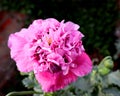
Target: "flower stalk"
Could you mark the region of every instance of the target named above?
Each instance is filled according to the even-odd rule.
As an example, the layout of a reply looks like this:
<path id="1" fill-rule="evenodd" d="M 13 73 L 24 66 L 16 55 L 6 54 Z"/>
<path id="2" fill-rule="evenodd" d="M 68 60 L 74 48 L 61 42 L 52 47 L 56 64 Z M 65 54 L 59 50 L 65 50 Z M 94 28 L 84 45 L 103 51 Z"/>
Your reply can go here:
<path id="1" fill-rule="evenodd" d="M 25 95 L 36 94 L 43 94 L 43 92 L 30 91 L 22 91 L 18 92 L 11 92 L 6 95 L 7 96 L 17 96 L 21 95 L 21 96 Z"/>

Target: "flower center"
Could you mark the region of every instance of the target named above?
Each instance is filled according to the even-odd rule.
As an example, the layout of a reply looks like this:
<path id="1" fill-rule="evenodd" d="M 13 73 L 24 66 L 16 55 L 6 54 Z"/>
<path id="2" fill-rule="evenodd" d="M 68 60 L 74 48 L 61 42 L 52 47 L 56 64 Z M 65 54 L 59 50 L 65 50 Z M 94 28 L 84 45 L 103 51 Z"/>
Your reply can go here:
<path id="1" fill-rule="evenodd" d="M 46 38 L 47 41 L 50 46 L 52 42 L 52 38 Z"/>

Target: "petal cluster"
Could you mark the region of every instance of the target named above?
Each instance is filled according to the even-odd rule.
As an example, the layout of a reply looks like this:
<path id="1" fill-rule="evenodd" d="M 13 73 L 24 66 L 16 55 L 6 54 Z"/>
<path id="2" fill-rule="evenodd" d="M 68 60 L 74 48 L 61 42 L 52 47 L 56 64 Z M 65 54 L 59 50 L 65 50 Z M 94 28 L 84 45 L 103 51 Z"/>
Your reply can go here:
<path id="1" fill-rule="evenodd" d="M 92 63 L 89 57 L 85 52 L 84 48 L 82 44 L 82 39 L 84 36 L 79 30 L 78 32 L 79 27 L 80 26 L 70 21 L 66 22 L 64 22 L 64 20 L 60 22 L 53 18 L 49 18 L 44 20 L 41 19 L 33 21 L 33 22 L 26 30 L 25 28 L 20 31 L 10 35 L 9 37 L 8 44 L 9 49 L 10 47 L 11 52 L 11 56 L 16 62 L 17 67 L 19 71 L 24 72 L 29 72 L 34 71 L 35 75 L 36 78 L 42 87 L 42 89 L 46 92 L 50 92 L 62 89 L 63 88 L 67 85 L 76 80 L 78 76 L 84 76 L 88 74 L 91 71 L 92 67 Z"/>

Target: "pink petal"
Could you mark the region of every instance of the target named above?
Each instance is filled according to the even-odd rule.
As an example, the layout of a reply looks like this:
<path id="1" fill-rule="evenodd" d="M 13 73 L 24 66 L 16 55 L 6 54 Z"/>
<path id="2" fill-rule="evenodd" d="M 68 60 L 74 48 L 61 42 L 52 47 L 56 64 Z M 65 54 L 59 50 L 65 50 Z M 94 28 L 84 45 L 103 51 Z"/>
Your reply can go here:
<path id="1" fill-rule="evenodd" d="M 12 58 L 16 61 L 17 65 L 19 71 L 24 72 L 28 72 L 32 70 L 32 65 L 29 57 L 28 56 L 27 52 L 28 48 L 25 47 L 26 41 L 24 38 L 20 37 L 18 33 L 16 34 L 12 34 L 9 36 L 8 45 L 8 46 L 11 50 L 10 49 L 11 58 Z"/>
<path id="2" fill-rule="evenodd" d="M 47 56 L 47 60 L 50 62 L 52 62 L 58 65 L 63 62 L 63 59 L 61 55 L 54 53 L 52 53 Z"/>
<path id="3" fill-rule="evenodd" d="M 72 23 L 74 22 L 68 21 L 70 22 L 66 22 L 65 25 L 65 30 L 64 28 L 65 31 L 72 30 L 78 30 L 80 26 L 76 24 Z"/>
<path id="4" fill-rule="evenodd" d="M 80 56 L 78 56 L 74 62 L 77 66 L 76 67 L 71 69 L 71 70 L 75 75 L 80 76 L 84 76 L 88 74 L 88 72 L 89 74 L 92 69 L 92 62 L 89 57 L 84 51 Z"/>
<path id="5" fill-rule="evenodd" d="M 36 78 L 41 85 L 42 86 L 42 90 L 46 92 L 51 92 L 62 89 L 63 88 L 72 82 L 74 82 L 77 78 L 77 76 L 71 72 L 69 71 L 70 72 L 66 75 L 62 75 L 64 74 L 62 72 L 58 72 L 53 74 L 49 72 L 40 72 L 35 74 Z"/>

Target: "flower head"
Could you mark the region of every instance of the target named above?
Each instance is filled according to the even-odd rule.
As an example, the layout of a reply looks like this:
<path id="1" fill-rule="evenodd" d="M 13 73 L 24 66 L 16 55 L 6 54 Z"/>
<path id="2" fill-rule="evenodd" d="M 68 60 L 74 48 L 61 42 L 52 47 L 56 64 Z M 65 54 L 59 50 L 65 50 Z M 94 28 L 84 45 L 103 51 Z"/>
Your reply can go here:
<path id="1" fill-rule="evenodd" d="M 29 72 L 34 71 L 35 76 L 37 80 L 41 85 L 43 90 L 46 92 L 50 92 L 64 88 L 67 85 L 74 81 L 79 77 L 77 76 L 84 76 L 88 74 L 91 71 L 92 67 L 92 63 L 88 55 L 85 53 L 84 48 L 82 44 L 82 37 L 84 37 L 84 36 L 79 30 L 78 32 L 79 26 L 80 25 L 75 24 L 72 22 L 66 22 L 62 21 L 60 22 L 55 19 L 51 18 L 43 20 L 42 19 L 36 20 L 26 29 L 22 29 L 21 31 L 10 35 L 8 42 L 8 45 L 11 50 L 11 56 L 16 62 L 18 70 L 22 72 Z"/>

